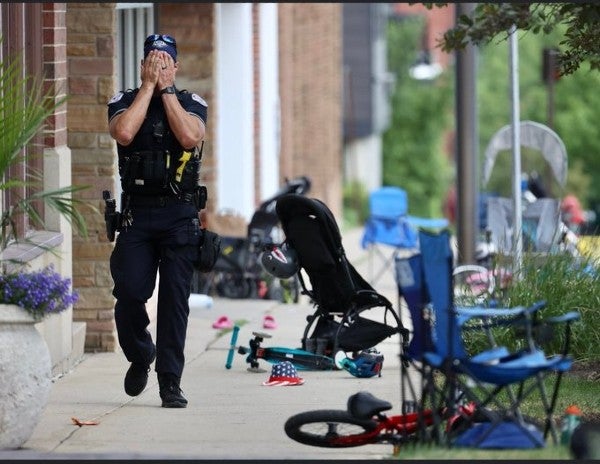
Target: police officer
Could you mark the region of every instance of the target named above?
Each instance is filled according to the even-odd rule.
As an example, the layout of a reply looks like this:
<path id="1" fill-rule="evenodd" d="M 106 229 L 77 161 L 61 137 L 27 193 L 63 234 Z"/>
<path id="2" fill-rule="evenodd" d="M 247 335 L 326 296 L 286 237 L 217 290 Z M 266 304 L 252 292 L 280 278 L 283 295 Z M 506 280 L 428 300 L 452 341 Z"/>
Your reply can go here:
<path id="1" fill-rule="evenodd" d="M 139 88 L 116 93 L 108 103 L 109 132 L 117 143 L 120 179 L 123 192 L 121 199 L 121 221 L 115 247 L 110 259 L 110 270 L 114 282 L 115 318 L 119 343 L 130 365 L 124 380 L 124 389 L 129 396 L 139 395 L 146 386 L 151 363 L 155 361 L 162 407 L 184 408 L 188 405 L 179 385 L 184 365 L 184 349 L 189 310 L 188 301 L 200 234 L 198 212 L 202 207 L 198 183 L 201 153 L 207 115 L 207 104 L 200 96 L 175 88 L 175 79 L 178 68 L 176 40 L 168 35 L 152 34 L 144 42 L 144 57 L 141 63 L 141 84 Z M 156 345 L 148 331 L 149 319 L 145 305 L 155 288 L 158 271 L 158 288 Z"/>

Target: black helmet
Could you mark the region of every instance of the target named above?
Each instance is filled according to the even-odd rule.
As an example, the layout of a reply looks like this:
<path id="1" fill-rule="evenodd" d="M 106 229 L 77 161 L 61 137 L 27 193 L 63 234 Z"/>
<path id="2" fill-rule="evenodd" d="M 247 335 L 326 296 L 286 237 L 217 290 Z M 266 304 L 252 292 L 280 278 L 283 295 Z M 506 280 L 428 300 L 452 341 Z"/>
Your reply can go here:
<path id="1" fill-rule="evenodd" d="M 287 244 L 283 244 L 282 246 L 275 246 L 268 250 L 262 252 L 259 258 L 261 264 L 265 271 L 272 275 L 281 279 L 286 279 L 291 277 L 299 271 L 299 266 L 298 257 L 296 251 Z"/>

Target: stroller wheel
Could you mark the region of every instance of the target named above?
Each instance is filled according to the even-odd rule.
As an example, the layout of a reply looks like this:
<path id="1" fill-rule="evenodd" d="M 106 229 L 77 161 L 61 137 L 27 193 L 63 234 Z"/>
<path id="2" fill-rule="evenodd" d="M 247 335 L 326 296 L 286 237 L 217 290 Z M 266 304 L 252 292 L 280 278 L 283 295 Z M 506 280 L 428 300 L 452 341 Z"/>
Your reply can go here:
<path id="1" fill-rule="evenodd" d="M 232 274 L 225 273 L 221 273 L 215 277 L 216 285 L 216 289 L 219 296 L 235 299 L 241 299 L 250 297 L 252 290 L 252 282 L 246 278 Z"/>
<path id="2" fill-rule="evenodd" d="M 195 270 L 193 275 L 192 286 L 192 293 L 197 293 L 209 295 L 214 295 L 213 275 L 214 276 L 213 272 L 205 273 L 200 272 Z"/>

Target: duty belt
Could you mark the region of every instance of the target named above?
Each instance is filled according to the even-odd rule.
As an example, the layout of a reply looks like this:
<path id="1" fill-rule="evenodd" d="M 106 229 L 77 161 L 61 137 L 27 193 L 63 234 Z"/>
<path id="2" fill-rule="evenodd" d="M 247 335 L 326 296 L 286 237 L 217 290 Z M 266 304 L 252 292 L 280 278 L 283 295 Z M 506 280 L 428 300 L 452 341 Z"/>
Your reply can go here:
<path id="1" fill-rule="evenodd" d="M 129 200 L 129 206 L 133 208 L 134 207 L 163 207 L 175 204 L 191 204 L 193 199 L 181 199 L 174 196 L 154 196 L 130 195 Z"/>

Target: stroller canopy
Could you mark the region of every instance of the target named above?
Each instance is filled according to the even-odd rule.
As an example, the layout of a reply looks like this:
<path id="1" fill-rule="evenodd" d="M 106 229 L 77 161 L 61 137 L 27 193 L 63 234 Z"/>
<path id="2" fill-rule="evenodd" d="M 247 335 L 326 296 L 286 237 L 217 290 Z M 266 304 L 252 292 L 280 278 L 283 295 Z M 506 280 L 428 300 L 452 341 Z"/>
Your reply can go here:
<path id="1" fill-rule="evenodd" d="M 311 298 L 317 307 L 315 314 L 310 318 L 304 337 L 306 339 L 311 326 L 315 325 L 313 336 L 323 338 L 336 338 L 336 347 L 350 352 L 371 347 L 388 337 L 402 330 L 401 321 L 388 300 L 376 291 L 356 270 L 346 257 L 339 228 L 333 214 L 323 202 L 317 199 L 292 194 L 281 197 L 277 202 L 276 210 L 286 237 L 286 242 L 297 251 L 300 266 L 310 278 L 311 289 L 307 289 L 300 274 L 300 280 L 305 293 Z M 381 322 L 362 317 L 363 311 L 377 307 L 384 307 L 384 320 Z M 395 324 L 389 325 L 386 320 L 388 313 L 392 314 Z M 334 321 L 334 316 L 342 318 L 340 322 Z"/>
<path id="2" fill-rule="evenodd" d="M 373 288 L 356 270 L 346 257 L 339 228 L 335 219 L 329 208 L 321 200 L 291 194 L 284 196 L 278 200 L 276 208 L 287 241 L 298 253 L 300 267 L 306 270 L 312 286 L 311 297 L 318 302 L 323 312 L 342 313 L 354 303 L 364 307 L 390 304 L 383 296 L 378 294 Z"/>

